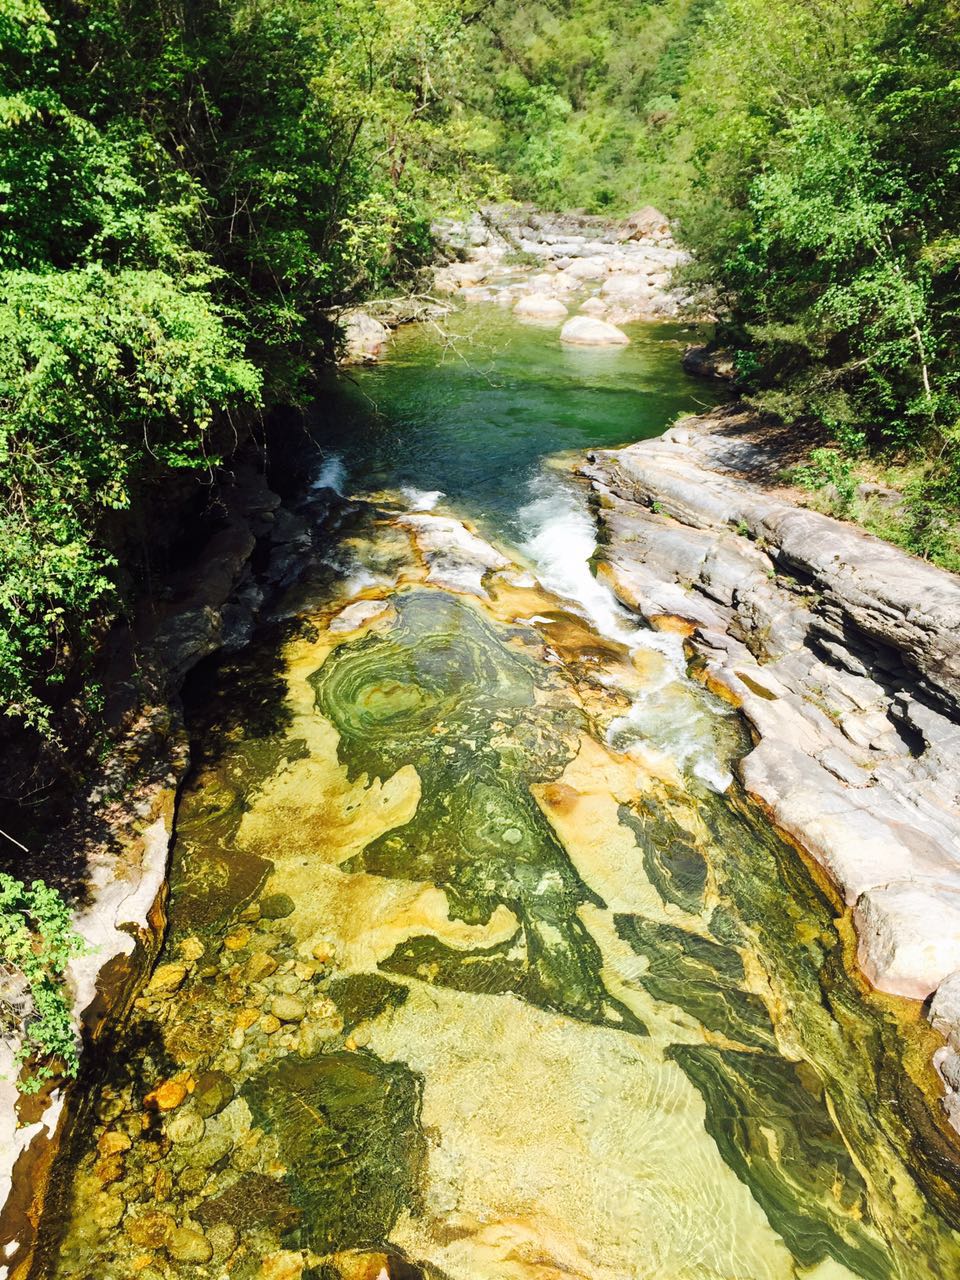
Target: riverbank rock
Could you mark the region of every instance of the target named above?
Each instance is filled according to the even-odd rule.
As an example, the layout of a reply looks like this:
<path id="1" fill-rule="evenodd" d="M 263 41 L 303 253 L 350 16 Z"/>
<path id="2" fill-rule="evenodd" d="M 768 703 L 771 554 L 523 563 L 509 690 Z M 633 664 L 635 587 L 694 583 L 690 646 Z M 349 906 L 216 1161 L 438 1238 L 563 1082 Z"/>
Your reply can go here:
<path id="1" fill-rule="evenodd" d="M 735 361 L 729 352 L 711 344 L 687 346 L 682 358 L 682 365 L 685 371 L 694 376 L 725 382 L 733 381 L 736 375 Z"/>
<path id="2" fill-rule="evenodd" d="M 628 241 L 649 237 L 655 239 L 667 239 L 670 235 L 670 224 L 665 215 L 651 205 L 646 205 L 623 221 L 619 229 L 619 235 L 622 240 Z"/>
<path id="3" fill-rule="evenodd" d="M 525 205 L 487 206 L 466 223 L 436 223 L 441 250 L 449 256 L 468 259 L 442 265 L 434 271 L 434 287 L 438 292 L 457 295 L 468 301 L 491 302 L 513 306 L 537 293 L 568 302 L 589 288 L 610 288 L 611 302 L 616 302 L 618 323 L 639 319 L 668 319 L 708 310 L 672 284 L 671 271 L 689 258 L 676 244 L 665 216 L 648 206 L 621 225 L 602 217 L 575 213 L 546 214 Z M 537 269 L 531 272 L 530 259 L 536 260 Z"/>
<path id="4" fill-rule="evenodd" d="M 343 361 L 349 363 L 377 361 L 384 352 L 391 334 L 386 326 L 367 312 L 359 308 L 343 314 L 340 318 L 340 325 L 343 335 Z"/>
<path id="5" fill-rule="evenodd" d="M 960 580 L 854 527 L 802 507 L 770 487 L 788 445 L 748 412 L 735 406 L 679 423 L 657 439 L 591 455 L 581 468 L 594 484 L 601 532 L 599 572 L 623 602 L 654 624 L 683 618 L 691 630 L 688 645 L 704 683 L 739 704 L 756 744 L 738 765 L 743 786 L 779 827 L 821 864 L 854 914 L 860 967 L 874 986 L 893 994 L 924 1000 L 960 968 Z M 960 1001 L 938 1000 L 938 1027 L 960 1043 Z M 949 1095 L 944 1105 L 951 1122 L 960 1128 L 960 1063 L 955 1078 L 941 1070 Z"/>
<path id="6" fill-rule="evenodd" d="M 629 338 L 624 332 L 613 325 L 596 317 L 587 315 L 578 315 L 567 321 L 561 330 L 560 341 L 568 345 L 591 346 L 620 346 L 629 344 Z"/>
<path id="7" fill-rule="evenodd" d="M 519 318 L 554 322 L 565 318 L 568 314 L 568 310 L 564 303 L 553 297 L 537 294 L 522 298 L 514 305 L 513 312 Z"/>
<path id="8" fill-rule="evenodd" d="M 864 893 L 858 901 L 854 917 L 859 937 L 859 957 L 862 968 L 873 985 L 889 993 L 924 1000 L 960 967 L 960 886 L 952 891 L 941 884 L 910 881 L 896 881 Z"/>

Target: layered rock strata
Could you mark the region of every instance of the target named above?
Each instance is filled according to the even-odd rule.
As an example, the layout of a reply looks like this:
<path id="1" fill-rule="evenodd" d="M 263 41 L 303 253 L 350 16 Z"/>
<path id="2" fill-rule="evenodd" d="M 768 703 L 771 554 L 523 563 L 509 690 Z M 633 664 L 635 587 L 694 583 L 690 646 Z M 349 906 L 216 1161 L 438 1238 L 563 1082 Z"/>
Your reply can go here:
<path id="1" fill-rule="evenodd" d="M 881 991 L 931 1002 L 931 1018 L 948 1041 L 937 1057 L 950 1121 L 960 1130 L 960 735 L 960 580 L 848 525 L 801 507 L 769 487 L 777 451 L 764 446 L 751 416 L 734 408 L 678 423 L 658 439 L 591 455 L 581 468 L 594 487 L 601 540 L 598 569 L 621 600 L 655 626 L 686 624 L 693 661 L 708 684 L 740 705 L 757 745 L 739 764 L 743 784 L 779 827 L 821 864 L 852 911 L 861 969 Z"/>

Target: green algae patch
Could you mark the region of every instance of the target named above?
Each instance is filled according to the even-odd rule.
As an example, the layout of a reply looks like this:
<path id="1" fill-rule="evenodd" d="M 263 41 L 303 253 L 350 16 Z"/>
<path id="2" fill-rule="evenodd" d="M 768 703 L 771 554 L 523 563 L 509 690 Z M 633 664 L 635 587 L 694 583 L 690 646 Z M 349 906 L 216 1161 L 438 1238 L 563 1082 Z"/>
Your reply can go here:
<path id="1" fill-rule="evenodd" d="M 706 1102 L 706 1126 L 727 1163 L 748 1187 L 801 1266 L 814 1267 L 829 1256 L 864 1280 L 885 1280 L 892 1275 L 891 1259 L 882 1239 L 870 1228 L 866 1186 L 824 1104 L 823 1091 L 800 1066 L 770 1054 L 752 1054 L 706 1046 L 676 1045 L 669 1052 L 699 1089 Z"/>
<path id="2" fill-rule="evenodd" d="M 342 599 L 275 637 L 276 648 L 223 667 L 198 725 L 197 767 L 181 802 L 164 964 L 176 966 L 177 984 L 138 1000 L 64 1177 L 65 1224 L 45 1254 L 54 1280 L 182 1279 L 201 1272 L 173 1254 L 185 1239 L 236 1280 L 357 1280 L 424 1275 L 456 1280 L 624 1279 L 745 1280 L 940 1280 L 957 1268 L 955 1150 L 931 1101 L 914 1034 L 892 1001 L 872 997 L 851 973 L 834 903 L 734 787 L 722 797 L 691 780 L 662 749 L 618 754 L 605 731 L 627 702 L 607 686 L 628 676 L 631 697 L 651 687 L 655 716 L 683 715 L 698 689 L 665 682 L 665 655 L 629 656 L 531 585 L 492 589 L 488 605 L 415 584 L 416 571 L 340 625 Z M 252 679 L 248 663 L 266 664 L 269 680 Z"/>
<path id="3" fill-rule="evenodd" d="M 401 1210 L 415 1205 L 426 1147 L 419 1129 L 420 1085 L 411 1072 L 398 1063 L 385 1063 L 368 1053 L 339 1052 L 306 1059 L 288 1057 L 247 1082 L 243 1090 L 256 1120 L 275 1137 L 288 1169 L 286 1181 L 292 1199 L 301 1211 L 300 1225 L 293 1232 L 297 1244 L 322 1255 L 344 1249 L 382 1247 Z"/>

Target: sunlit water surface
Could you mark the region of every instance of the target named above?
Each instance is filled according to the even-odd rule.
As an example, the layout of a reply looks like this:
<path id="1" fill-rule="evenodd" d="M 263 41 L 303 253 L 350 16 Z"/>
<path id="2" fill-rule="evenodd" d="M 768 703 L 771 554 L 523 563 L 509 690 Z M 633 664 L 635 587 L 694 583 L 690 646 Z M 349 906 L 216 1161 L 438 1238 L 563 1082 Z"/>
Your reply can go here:
<path id="1" fill-rule="evenodd" d="M 402 332 L 389 360 L 331 388 L 313 425 L 321 448 L 300 520 L 318 519 L 337 490 L 338 523 L 279 614 L 247 651 L 194 682 L 194 769 L 180 805 L 166 950 L 108 1061 L 95 1062 L 48 1217 L 41 1274 L 59 1277 L 210 1276 L 363 1280 L 425 1276 L 458 1280 L 790 1280 L 923 1280 L 960 1274 L 955 1150 L 939 1118 L 928 1063 L 932 1038 L 916 1008 L 869 994 L 852 972 L 850 928 L 796 851 L 776 839 L 731 782 L 734 759 L 750 747 L 737 718 L 689 677 L 679 637 L 643 629 L 592 576 L 593 528 L 583 491 L 549 455 L 653 435 L 709 396 L 678 370 L 679 330 L 637 326 L 626 351 L 563 350 L 554 330 L 525 328 L 495 310 L 470 309 L 446 328 Z M 489 579 L 482 599 L 432 586 L 401 518 L 412 508 L 467 517 L 515 563 Z"/>

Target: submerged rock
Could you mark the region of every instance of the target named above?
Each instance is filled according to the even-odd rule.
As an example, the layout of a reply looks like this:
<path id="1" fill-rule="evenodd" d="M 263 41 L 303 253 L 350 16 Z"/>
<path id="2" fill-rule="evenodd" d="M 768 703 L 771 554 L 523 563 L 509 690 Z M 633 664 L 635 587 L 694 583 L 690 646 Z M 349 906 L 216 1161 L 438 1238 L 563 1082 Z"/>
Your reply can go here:
<path id="1" fill-rule="evenodd" d="M 212 1070 L 203 1073 L 197 1080 L 193 1095 L 193 1104 L 198 1114 L 206 1120 L 218 1114 L 233 1100 L 235 1093 L 233 1082 L 223 1071 Z"/>
<path id="2" fill-rule="evenodd" d="M 187 975 L 187 966 L 180 963 L 172 962 L 162 964 L 155 969 L 145 990 L 145 997 L 156 999 L 165 999 L 174 995 L 181 987 Z"/>
<path id="3" fill-rule="evenodd" d="M 282 1022 L 300 1022 L 306 1015 L 306 1008 L 302 1000 L 292 995 L 278 995 L 273 1000 L 271 1006 L 272 1014 Z"/>
<path id="4" fill-rule="evenodd" d="M 186 1227 L 176 1227 L 170 1234 L 165 1246 L 169 1255 L 174 1261 L 195 1264 L 201 1264 L 210 1260 L 213 1254 L 213 1247 L 202 1233 Z"/>
<path id="5" fill-rule="evenodd" d="M 260 914 L 263 919 L 271 920 L 284 919 L 290 916 L 295 911 L 295 905 L 292 898 L 287 893 L 271 893 L 260 900 Z"/>
<path id="6" fill-rule="evenodd" d="M 578 315 L 565 322 L 560 334 L 561 342 L 572 345 L 595 346 L 616 346 L 629 344 L 630 338 L 615 326 L 597 318 L 586 315 Z"/>

